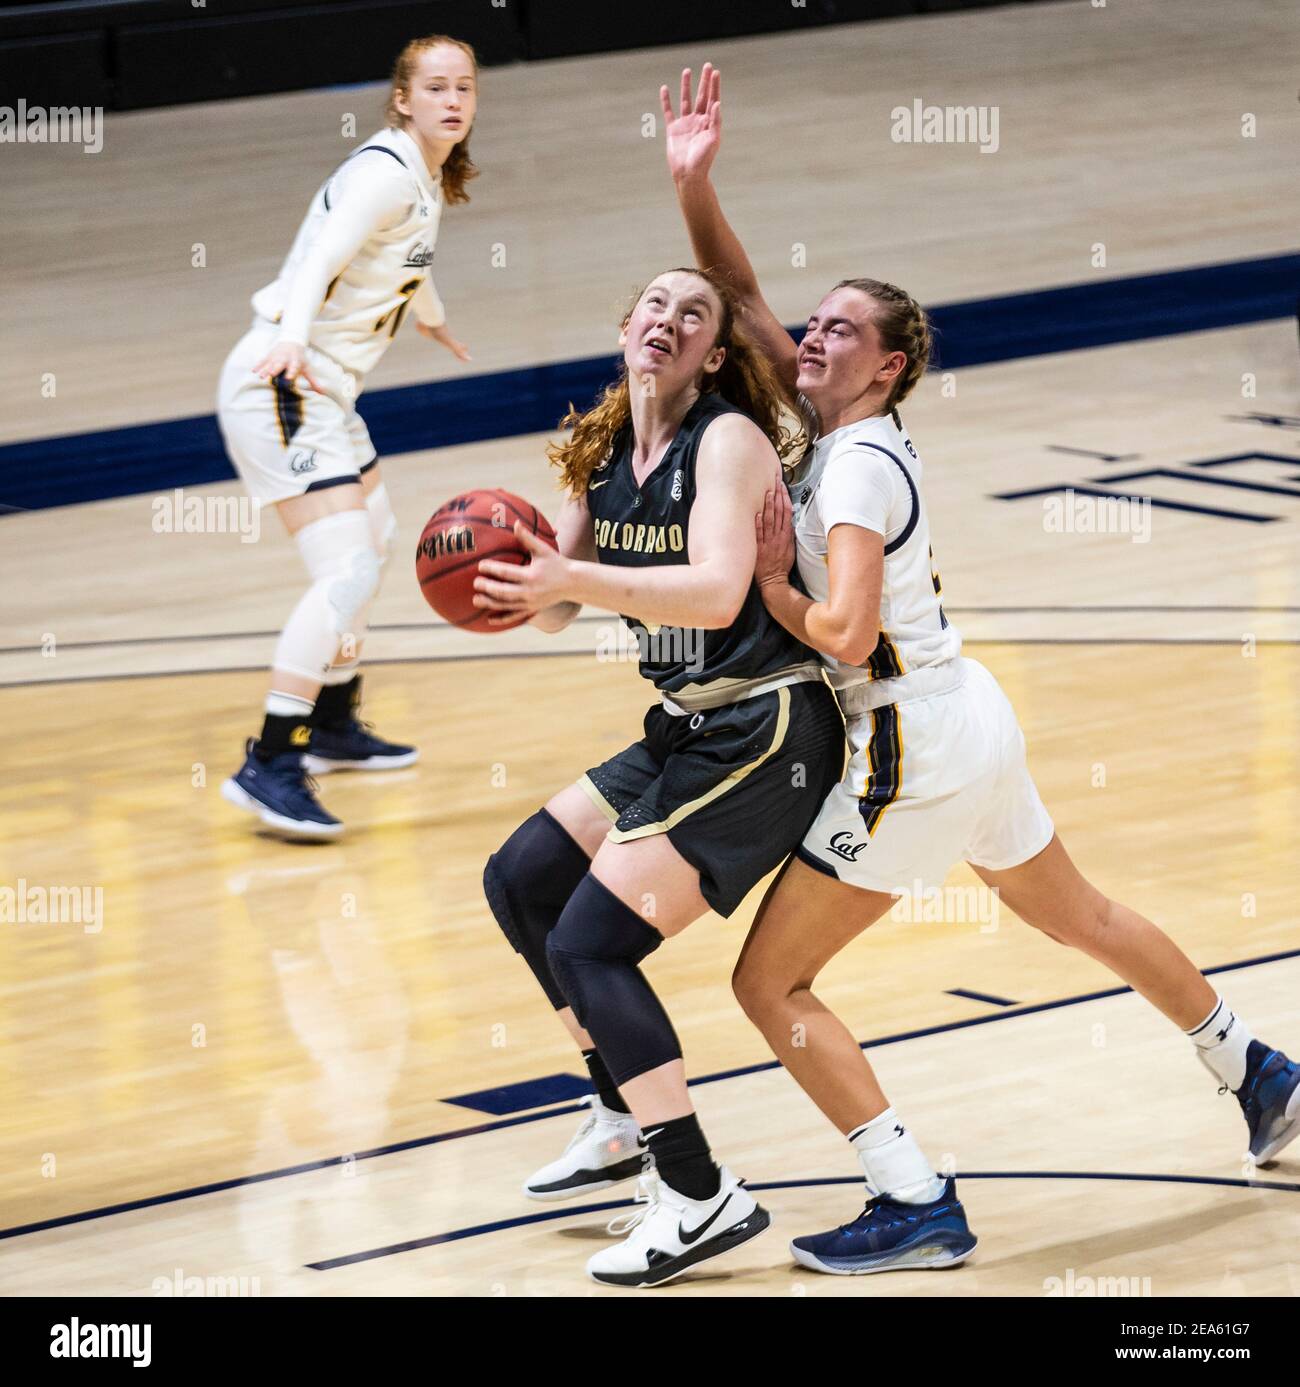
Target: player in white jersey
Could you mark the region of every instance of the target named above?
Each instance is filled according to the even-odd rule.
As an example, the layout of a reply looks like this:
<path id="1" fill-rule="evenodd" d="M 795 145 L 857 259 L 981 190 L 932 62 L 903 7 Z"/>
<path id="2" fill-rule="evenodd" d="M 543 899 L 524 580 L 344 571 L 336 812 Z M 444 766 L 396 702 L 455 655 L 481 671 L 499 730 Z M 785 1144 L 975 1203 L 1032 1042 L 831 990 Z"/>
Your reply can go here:
<path id="1" fill-rule="evenodd" d="M 940 1179 L 896 1114 L 853 1036 L 811 991 L 817 974 L 850 940 L 889 910 L 897 896 L 941 884 L 952 864 L 962 857 L 1016 914 L 1051 937 L 1107 965 L 1190 1036 L 1200 1059 L 1242 1105 L 1254 1161 L 1266 1162 L 1300 1133 L 1300 1067 L 1254 1038 L 1172 940 L 1147 919 L 1096 890 L 1071 862 L 1034 787 L 1014 711 L 988 670 L 960 654 L 960 638 L 943 613 L 921 487 L 921 463 L 896 410 L 922 376 L 930 356 L 929 322 L 913 298 L 891 284 L 862 279 L 841 281 L 817 305 L 799 347 L 768 308 L 743 247 L 724 217 L 707 174 L 720 143 L 720 87 L 717 72 L 706 65 L 694 104 L 686 71 L 678 117 L 663 88 L 669 162 L 698 263 L 726 276 L 740 295 L 748 325 L 782 376 L 790 401 L 818 418 L 821 436 L 788 485 L 770 492 L 757 522 L 757 576 L 767 609 L 792 633 L 820 652 L 845 714 L 852 754 L 842 781 L 765 897 L 735 971 L 735 993 L 782 1063 L 859 1153 L 870 1196 L 862 1216 L 839 1229 L 794 1240 L 795 1260 L 819 1271 L 847 1274 L 960 1263 L 976 1246 L 951 1179 Z M 804 592 L 790 582 L 795 562 Z"/>
<path id="2" fill-rule="evenodd" d="M 921 486 L 921 462 L 896 412 L 901 390 L 890 399 L 889 413 L 848 422 L 819 438 L 786 492 L 774 493 L 763 518 L 771 564 L 785 568 L 767 575 L 765 598 L 783 625 L 801 620 L 788 579 L 791 564 L 777 536 L 795 541 L 798 571 L 812 603 L 831 607 L 830 534 L 842 524 L 882 537 L 876 643 L 863 661 L 823 652 L 823 661 L 846 718 L 851 758 L 843 780 L 827 801 L 798 854 L 813 869 L 879 892 L 903 893 L 941 884 L 951 864 L 961 857 L 994 870 L 1024 862 L 1049 845 L 1054 829 L 1024 766 L 1023 741 L 1009 705 L 984 667 L 961 657 L 961 638 L 942 610 Z M 938 696 L 966 685 L 981 698 L 979 717 L 962 722 Z M 826 370 L 813 337 L 807 374 L 822 376 L 812 388 L 820 398 Z M 844 295 L 846 301 L 884 296 L 890 287 L 873 283 Z M 1000 759 L 990 760 L 989 745 L 997 745 Z M 906 795 L 901 774 L 906 757 Z"/>
<path id="3" fill-rule="evenodd" d="M 320 186 L 276 279 L 253 294 L 254 323 L 225 361 L 218 393 L 218 420 L 232 462 L 256 502 L 275 505 L 304 560 L 311 582 L 283 628 L 274 655 L 261 736 L 248 742 L 243 768 L 222 786 L 223 796 L 288 838 L 336 838 L 344 826 L 319 804 L 308 775 L 346 769 L 392 770 L 416 762 L 417 750 L 376 738 L 359 719 L 359 663 L 369 611 L 396 534 L 396 521 L 366 426 L 356 410 L 357 395 L 411 309 L 420 332 L 466 362 L 470 354 L 451 334 L 430 271 L 443 205 L 469 201 L 464 184 L 477 173 L 467 150 L 477 104 L 477 64 L 471 47 L 436 34 L 407 44 L 395 63 L 384 128 L 361 143 Z"/>

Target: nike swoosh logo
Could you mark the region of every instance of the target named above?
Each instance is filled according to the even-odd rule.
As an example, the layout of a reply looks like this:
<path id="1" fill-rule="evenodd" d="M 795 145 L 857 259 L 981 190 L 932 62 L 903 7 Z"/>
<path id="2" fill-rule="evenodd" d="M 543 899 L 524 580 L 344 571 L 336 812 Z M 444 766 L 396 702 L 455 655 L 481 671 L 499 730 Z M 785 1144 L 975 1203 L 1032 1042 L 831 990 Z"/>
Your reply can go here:
<path id="1" fill-rule="evenodd" d="M 728 1194 L 727 1198 L 719 1205 L 712 1215 L 688 1234 L 684 1227 L 679 1223 L 678 1238 L 684 1245 L 689 1246 L 696 1242 L 701 1236 L 718 1217 L 729 1203 L 732 1195 Z"/>
<path id="2" fill-rule="evenodd" d="M 642 1135 L 643 1140 L 647 1141 L 651 1137 L 660 1134 L 663 1129 L 659 1128 L 649 1132 L 643 1132 Z"/>
<path id="3" fill-rule="evenodd" d="M 608 484 L 609 479 L 602 480 L 604 481 L 589 484 L 589 490 L 593 490 Z"/>

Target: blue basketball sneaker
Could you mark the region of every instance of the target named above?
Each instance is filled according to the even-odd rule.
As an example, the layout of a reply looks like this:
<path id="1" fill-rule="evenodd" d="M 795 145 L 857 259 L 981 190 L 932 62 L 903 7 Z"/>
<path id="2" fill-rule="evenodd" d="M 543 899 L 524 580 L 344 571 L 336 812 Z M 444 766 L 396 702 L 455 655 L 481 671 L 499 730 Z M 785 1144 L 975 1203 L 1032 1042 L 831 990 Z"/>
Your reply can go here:
<path id="1" fill-rule="evenodd" d="M 394 770 L 414 764 L 420 755 L 414 747 L 387 742 L 373 735 L 370 725 L 359 720 L 362 677 L 358 672 L 345 684 L 322 686 L 310 720 L 310 742 L 304 757 L 304 768 L 310 775 L 320 775 L 342 770 Z"/>
<path id="2" fill-rule="evenodd" d="M 318 840 L 338 838 L 343 832 L 343 824 L 325 810 L 315 798 L 314 785 L 303 768 L 303 752 L 292 750 L 263 761 L 254 753 L 255 739 L 249 738 L 246 748 L 246 760 L 237 774 L 223 783 L 221 793 L 227 801 L 258 816 L 268 828 L 288 837 Z"/>
<path id="3" fill-rule="evenodd" d="M 968 1227 L 965 1212 L 956 1195 L 955 1180 L 949 1177 L 939 1200 L 920 1204 L 899 1202 L 883 1194 L 870 1199 L 856 1220 L 833 1231 L 799 1238 L 792 1241 L 789 1249 L 797 1262 L 816 1271 L 845 1275 L 863 1274 L 889 1270 L 932 1269 L 958 1265 L 970 1255 L 978 1242 Z"/>
<path id="4" fill-rule="evenodd" d="M 389 770 L 402 768 L 414 764 L 419 758 L 419 751 L 411 746 L 389 743 L 373 735 L 368 725 L 351 716 L 345 721 L 325 726 L 312 725 L 309 746 L 303 757 L 303 767 L 308 774 L 319 775 L 342 770 Z"/>
<path id="5" fill-rule="evenodd" d="M 1245 1080 L 1236 1094 L 1247 1122 L 1250 1135 L 1249 1152 L 1261 1164 L 1270 1160 L 1300 1134 L 1300 1067 L 1280 1051 L 1269 1049 L 1258 1040 L 1252 1040 L 1248 1048 Z"/>

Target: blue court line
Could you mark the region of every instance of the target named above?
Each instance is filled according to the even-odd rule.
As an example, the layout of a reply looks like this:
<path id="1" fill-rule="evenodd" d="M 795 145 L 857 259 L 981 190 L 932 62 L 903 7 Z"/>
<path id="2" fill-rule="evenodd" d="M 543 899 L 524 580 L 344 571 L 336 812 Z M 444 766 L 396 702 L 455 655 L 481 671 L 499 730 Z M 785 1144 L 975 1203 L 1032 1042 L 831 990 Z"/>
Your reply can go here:
<path id="1" fill-rule="evenodd" d="M 1139 460 L 1142 455 L 1138 453 L 1122 455 L 1116 455 L 1087 449 L 1083 449 L 1062 445 L 1049 445 L 1045 445 L 1048 450 L 1067 454 L 1094 458 L 1110 464 Z"/>
<path id="2" fill-rule="evenodd" d="M 1119 499 L 1131 502 L 1147 502 L 1151 507 L 1217 518 L 1259 524 L 1277 522 L 1284 517 L 1251 512 L 1223 509 L 1151 496 L 1142 493 L 1118 492 L 1087 484 L 1062 483 L 1024 490 L 989 494 L 989 498 L 1007 501 L 1045 496 L 1070 494 L 1105 499 Z"/>
<path id="3" fill-rule="evenodd" d="M 61 651 L 191 643 L 209 641 L 240 640 L 275 637 L 281 633 L 276 630 L 190 633 L 81 641 L 58 642 L 56 650 Z M 436 631 L 451 630 L 451 624 L 431 619 L 427 621 L 376 625 L 367 623 L 367 632 Z M 615 613 L 594 613 L 575 617 L 570 625 L 615 621 L 620 619 Z M 0 655 L 38 653 L 43 649 L 39 643 L 29 645 L 0 647 Z M 1247 607 L 1248 611 L 1270 610 L 1266 608 Z M 1280 609 L 1300 611 L 1300 607 Z M 1141 610 L 1136 608 L 1121 608 L 1117 610 Z"/>
<path id="4" fill-rule="evenodd" d="M 1202 485 L 1215 486 L 1294 498 L 1300 497 L 1300 489 L 1272 483 L 1245 481 L 1238 478 L 1204 474 L 1158 466 L 1138 471 L 1109 476 L 1105 480 L 1107 485 L 1156 478 L 1193 482 Z M 1293 466 L 1298 459 L 1288 459 Z M 1204 464 L 1192 464 L 1199 467 Z"/>
<path id="5" fill-rule="evenodd" d="M 590 1079 L 566 1073 L 556 1073 L 437 1100 L 443 1103 L 467 1108 L 498 1117 L 528 1111 L 593 1094 L 594 1088 Z"/>
<path id="6" fill-rule="evenodd" d="M 1242 638 L 1107 637 L 1069 638 L 963 639 L 963 649 L 993 645 L 1014 646 L 1227 646 L 1238 647 Z M 266 673 L 266 664 L 251 666 L 230 666 L 123 673 L 105 673 L 42 679 L 0 681 L 0 690 L 134 680 L 243 673 Z M 434 664 L 506 659 L 591 658 L 591 650 L 541 650 L 537 651 L 488 651 L 476 653 L 378 659 L 366 659 L 366 667 Z M 1255 639 L 1255 647 L 1290 646 L 1300 644 L 1298 640 L 1290 638 Z"/>
<path id="7" fill-rule="evenodd" d="M 326 1271 L 394 1255 L 562 1218 L 570 1218 L 635 1207 L 635 1200 L 627 1199 L 588 1205 L 574 1206 L 477 1225 L 307 1264 L 306 1269 Z M 954 1178 L 964 1180 L 1104 1180 L 1185 1184 L 1262 1189 L 1300 1193 L 1300 1184 L 1221 1177 L 1109 1172 L 971 1172 L 956 1172 Z M 842 1185 L 863 1186 L 862 1176 L 812 1178 L 788 1181 L 746 1182 L 744 1187 L 751 1192 Z"/>
<path id="8" fill-rule="evenodd" d="M 327 1158 L 270 1171 L 243 1176 L 0 1230 L 1 1240 L 157 1206 L 337 1166 L 346 1161 L 359 1162 L 583 1111 L 581 1105 L 574 1104 L 385 1145 L 362 1152 Z M 1115 988 L 1024 1006 L 1019 1008 L 872 1039 L 859 1043 L 863 1050 L 1122 995 L 1133 990 L 1126 985 Z M 782 1068 L 776 1059 L 687 1080 L 689 1088 Z M 1205 968 L 1201 974 L 1208 976 L 1300 957 L 1300 948 Z"/>
<path id="9" fill-rule="evenodd" d="M 1295 315 L 1300 255 L 1294 253 L 1072 285 L 933 307 L 931 313 L 937 332 L 935 370 L 948 370 L 1291 317 Z M 232 479 L 214 415 L 202 416 L 0 445 L 0 512 L 46 508 Z M 614 375 L 616 357 L 604 355 L 366 392 L 360 408 L 380 456 L 554 430 L 569 402 L 586 405 Z"/>
<path id="10" fill-rule="evenodd" d="M 1004 1007 L 1013 1007 L 1017 1005 L 1016 1001 L 965 989 L 958 988 L 946 990 L 949 995 L 965 998 Z"/>
<path id="11" fill-rule="evenodd" d="M 1053 605 L 979 606 L 945 606 L 945 610 L 953 614 L 1069 613 L 1136 613 L 1205 612 L 1300 613 L 1300 605 L 1224 605 L 1200 604 L 1154 605 L 1149 604 L 1101 605 Z M 282 632 L 273 630 L 190 633 L 58 643 L 58 651 L 186 643 L 278 637 Z M 441 628 L 441 623 L 431 621 L 409 623 L 367 624 L 368 632 L 426 631 Z M 594 613 L 574 618 L 570 626 L 619 620 L 614 613 Z M 43 647 L 38 644 L 0 647 L 0 655 L 38 653 Z"/>

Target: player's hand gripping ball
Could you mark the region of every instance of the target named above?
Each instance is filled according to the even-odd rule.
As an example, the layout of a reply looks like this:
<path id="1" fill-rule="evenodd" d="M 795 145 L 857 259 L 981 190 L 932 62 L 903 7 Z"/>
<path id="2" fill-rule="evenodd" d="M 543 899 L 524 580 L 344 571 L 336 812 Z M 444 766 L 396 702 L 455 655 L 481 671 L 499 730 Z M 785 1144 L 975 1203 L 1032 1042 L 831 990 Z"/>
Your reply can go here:
<path id="1" fill-rule="evenodd" d="M 517 564 L 528 563 L 530 556 L 512 530 L 517 521 L 537 538 L 555 549 L 557 535 L 545 517 L 530 503 L 502 489 L 478 489 L 453 498 L 438 509 L 426 524 L 417 548 L 416 573 L 425 601 L 450 624 L 464 630 L 486 633 L 507 630 L 528 620 L 528 614 L 503 621 L 489 610 L 474 605 L 474 583 L 481 558 Z"/>

